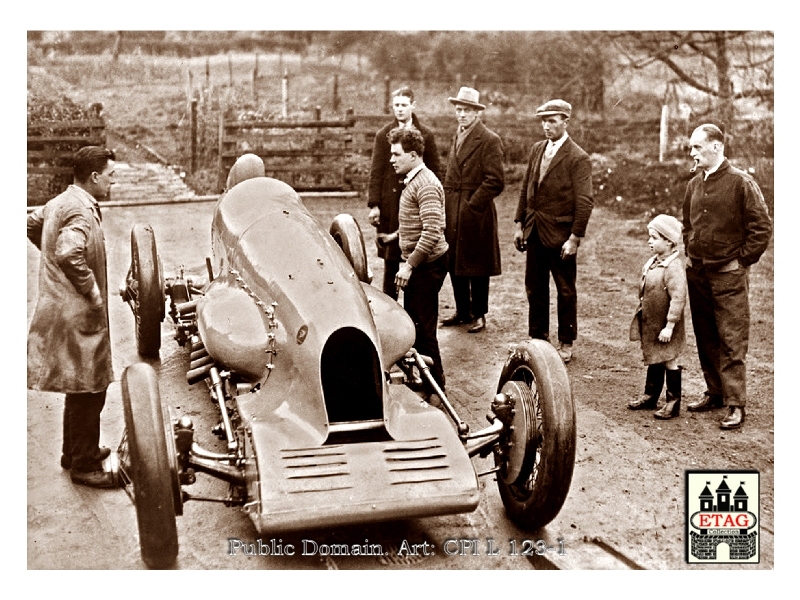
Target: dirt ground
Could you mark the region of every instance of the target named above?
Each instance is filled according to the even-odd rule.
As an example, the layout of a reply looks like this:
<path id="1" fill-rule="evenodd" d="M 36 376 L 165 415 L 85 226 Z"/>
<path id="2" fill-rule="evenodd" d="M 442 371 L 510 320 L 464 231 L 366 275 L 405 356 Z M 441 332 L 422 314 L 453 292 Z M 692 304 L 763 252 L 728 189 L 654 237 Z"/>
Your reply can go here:
<path id="1" fill-rule="evenodd" d="M 659 556 L 659 549 L 682 547 L 685 508 L 684 473 L 688 470 L 756 470 L 760 473 L 761 511 L 761 568 L 773 567 L 774 473 L 774 241 L 750 273 L 751 326 L 747 365 L 748 387 L 747 419 L 741 430 L 723 431 L 718 426 L 724 412 L 692 413 L 682 409 L 679 418 L 666 421 L 655 420 L 650 411 L 629 411 L 626 403 L 643 391 L 645 371 L 638 343 L 628 341 L 628 327 L 637 304 L 638 283 L 642 265 L 650 257 L 644 220 L 624 220 L 608 209 L 595 208 L 578 255 L 578 337 L 568 369 L 577 409 L 578 438 L 576 476 L 561 517 L 574 520 L 561 525 L 568 529 L 580 520 L 592 521 L 606 542 L 632 556 L 639 564 L 656 568 L 682 568 L 680 558 Z M 513 248 L 513 218 L 519 186 L 511 186 L 496 201 L 499 219 L 503 275 L 492 278 L 486 331 L 471 335 L 463 328 L 438 329 L 451 400 L 470 417 L 464 419 L 476 425 L 485 422 L 487 386 L 495 385 L 510 344 L 527 338 L 527 304 L 523 285 L 525 256 Z M 682 361 L 684 402 L 701 396 L 705 389 L 687 306 L 687 347 Z M 323 223 L 337 212 L 352 212 L 363 226 L 376 286 L 382 281 L 381 261 L 375 255 L 374 232 L 366 225 L 366 211 L 356 204 L 310 206 Z M 449 316 L 455 308 L 448 278 L 440 296 L 440 317 Z M 551 338 L 556 338 L 555 289 L 551 282 Z"/>
<path id="2" fill-rule="evenodd" d="M 748 568 L 774 569 L 774 487 L 773 248 L 751 270 L 751 345 L 748 360 L 749 395 L 747 421 L 741 430 L 723 433 L 718 426 L 721 413 L 682 413 L 678 419 L 657 422 L 649 411 L 629 411 L 625 404 L 642 390 L 645 371 L 638 346 L 628 340 L 628 325 L 637 301 L 636 292 L 641 266 L 648 257 L 643 221 L 625 220 L 606 209 L 596 208 L 578 257 L 579 329 L 574 358 L 567 368 L 576 405 L 578 438 L 575 472 L 568 498 L 560 514 L 545 530 L 549 539 L 566 538 L 570 553 L 557 561 L 559 569 L 616 568 L 685 569 L 683 543 L 685 523 L 684 474 L 686 470 L 714 469 L 755 470 L 760 472 L 761 562 Z M 473 428 L 482 427 L 509 345 L 527 338 L 527 306 L 523 289 L 524 255 L 517 253 L 511 243 L 517 188 L 513 185 L 497 200 L 504 274 L 492 279 L 487 330 L 474 336 L 461 328 L 438 329 L 448 380 L 448 395 L 463 419 Z M 207 230 L 187 232 L 185 217 L 167 218 L 157 234 L 167 269 L 174 268 L 176 259 L 207 253 Z M 367 224 L 367 211 L 364 200 L 335 198 L 305 202 L 322 225 L 341 212 L 351 213 L 362 226 L 376 285 L 382 279 L 382 264 L 376 257 L 374 231 Z M 51 470 L 56 461 L 35 444 L 29 448 L 29 517 L 48 507 L 50 500 L 39 495 L 37 470 L 30 467 L 37 460 Z M 684 363 L 684 397 L 693 399 L 704 390 L 690 326 Z M 452 290 L 448 279 L 440 296 L 440 316 L 448 316 L 453 309 Z M 116 216 L 122 231 L 108 230 L 107 239 L 126 240 L 130 220 Z M 128 256 L 128 248 L 123 244 L 110 248 L 110 258 L 119 263 L 119 255 Z M 591 552 L 599 547 L 613 549 L 626 559 L 609 562 L 608 552 Z M 117 353 L 115 368 L 123 367 L 134 358 Z M 694 569 L 742 568 L 738 565 L 703 565 Z M 37 520 L 29 521 L 29 537 L 42 529 Z M 40 417 L 29 412 L 29 433 Z M 555 307 L 553 303 L 550 330 L 556 331 Z M 495 491 L 488 491 L 486 500 L 497 503 Z M 125 329 L 128 347 L 132 331 L 128 323 Z M 118 350 L 126 343 L 124 337 L 114 341 Z M 211 207 L 206 203 L 199 211 L 206 214 Z"/>
<path id="3" fill-rule="evenodd" d="M 578 411 L 579 446 L 576 470 L 591 469 L 593 485 L 602 485 L 621 456 L 628 465 L 629 485 L 620 489 L 608 488 L 605 500 L 618 509 L 621 504 L 645 513 L 658 535 L 658 530 L 675 532 L 674 526 L 683 519 L 685 501 L 683 493 L 684 471 L 702 469 L 755 469 L 761 473 L 761 528 L 769 533 L 773 529 L 774 413 L 773 246 L 750 271 L 751 324 L 748 363 L 748 414 L 742 430 L 725 432 L 717 426 L 723 412 L 691 413 L 682 409 L 680 417 L 666 422 L 653 419 L 651 411 L 629 411 L 626 402 L 642 391 L 645 372 L 638 344 L 628 340 L 628 326 L 637 303 L 637 289 L 640 270 L 649 255 L 643 221 L 619 219 L 607 210 L 595 209 L 578 256 L 578 339 L 575 345 L 575 355 L 568 368 Z M 503 252 L 503 275 L 492 279 L 487 332 L 475 335 L 460 331 L 443 335 L 445 370 L 462 375 L 480 371 L 480 364 L 489 357 L 504 358 L 507 344 L 527 337 L 527 306 L 523 285 L 525 255 L 518 253 L 511 244 L 513 213 L 516 203 L 516 189 L 504 193 L 497 201 Z M 687 327 L 687 348 L 682 361 L 684 398 L 689 401 L 704 393 L 705 387 L 696 352 L 692 326 Z M 613 428 L 605 432 L 587 431 L 582 427 L 581 409 L 591 409 L 604 415 Z M 442 295 L 441 311 L 448 316 L 454 305 L 448 282 Z M 600 436 L 608 445 L 594 445 L 594 454 L 586 454 L 579 441 Z M 551 284 L 551 339 L 556 337 L 555 290 Z M 642 532 L 631 531 L 631 540 L 618 540 L 622 547 L 635 547 Z M 649 455 L 637 455 L 642 439 L 656 451 Z M 462 344 L 469 344 L 470 351 L 462 351 Z M 688 306 L 685 317 L 691 322 Z M 581 494 L 573 487 L 571 494 Z"/>
<path id="4" fill-rule="evenodd" d="M 754 568 L 774 568 L 774 245 L 750 271 L 751 324 L 748 360 L 748 417 L 742 430 L 726 432 L 717 427 L 723 413 L 690 413 L 682 409 L 679 419 L 657 422 L 649 411 L 629 411 L 626 402 L 643 390 L 645 370 L 637 343 L 628 341 L 628 326 L 637 302 L 638 273 L 649 255 L 645 230 L 646 219 L 624 219 L 609 209 L 597 207 L 578 255 L 578 338 L 568 370 L 577 409 L 578 442 L 575 474 L 567 502 L 552 527 L 553 531 L 602 537 L 602 542 L 616 548 L 644 568 L 687 568 L 683 560 L 684 502 L 684 473 L 688 470 L 756 470 L 760 473 L 761 563 Z M 524 256 L 512 248 L 513 215 L 520 184 L 511 185 L 497 200 L 504 274 L 492 279 L 487 330 L 474 336 L 461 328 L 439 330 L 449 395 L 466 422 L 476 427 L 484 425 L 490 391 L 495 387 L 509 344 L 527 339 L 527 304 L 523 289 Z M 376 284 L 382 280 L 382 266 L 375 253 L 375 236 L 367 224 L 365 200 L 319 200 L 308 206 L 323 224 L 340 212 L 352 213 L 363 227 Z M 692 332 L 689 325 L 683 375 L 684 399 L 694 399 L 705 390 Z M 447 280 L 440 296 L 440 317 L 449 316 L 453 310 L 452 290 Z M 108 141 L 121 152 L 118 160 L 134 162 L 144 159 L 117 141 Z M 551 287 L 551 332 L 556 334 L 555 293 Z M 727 568 L 717 565 L 699 568 Z"/>

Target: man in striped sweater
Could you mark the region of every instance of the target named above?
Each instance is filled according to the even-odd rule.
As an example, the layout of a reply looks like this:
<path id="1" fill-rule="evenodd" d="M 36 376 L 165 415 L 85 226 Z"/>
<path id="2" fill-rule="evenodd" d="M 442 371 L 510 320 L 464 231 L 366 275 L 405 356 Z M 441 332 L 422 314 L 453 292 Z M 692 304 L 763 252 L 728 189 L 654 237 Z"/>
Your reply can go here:
<path id="1" fill-rule="evenodd" d="M 447 273 L 447 255 L 448 245 L 444 235 L 445 219 L 443 187 L 434 173 L 423 162 L 424 140 L 421 133 L 415 129 L 397 128 L 388 133 L 391 150 L 390 162 L 398 175 L 405 175 L 404 187 L 399 204 L 399 224 L 398 233 L 402 262 L 396 276 L 396 286 L 404 291 L 403 306 L 414 322 L 416 330 L 415 348 L 422 354 L 432 358 L 431 373 L 441 388 L 445 388 L 445 379 L 437 336 L 438 308 L 438 295 Z"/>

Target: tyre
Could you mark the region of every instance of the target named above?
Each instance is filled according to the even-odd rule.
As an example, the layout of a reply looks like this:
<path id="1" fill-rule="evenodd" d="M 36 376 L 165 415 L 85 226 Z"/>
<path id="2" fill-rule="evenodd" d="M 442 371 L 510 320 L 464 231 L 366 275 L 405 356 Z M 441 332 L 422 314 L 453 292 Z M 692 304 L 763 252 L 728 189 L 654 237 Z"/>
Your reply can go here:
<path id="1" fill-rule="evenodd" d="M 335 217 L 330 227 L 330 234 L 343 251 L 354 270 L 357 277 L 361 282 L 370 283 L 371 279 L 363 235 L 358 224 L 350 214 L 340 214 Z"/>
<path id="2" fill-rule="evenodd" d="M 125 431 L 120 453 L 121 467 L 129 484 L 136 511 L 142 559 L 148 567 L 159 569 L 168 568 L 175 562 L 178 552 L 178 541 L 176 519 L 176 509 L 179 505 L 175 493 L 180 491 L 176 468 L 177 463 L 171 421 L 165 420 L 164 410 L 161 405 L 155 371 L 146 363 L 136 363 L 124 370 L 121 383 L 125 424 Z"/>
<path id="3" fill-rule="evenodd" d="M 523 530 L 535 531 L 551 522 L 561 509 L 569 491 L 575 461 L 576 439 L 575 410 L 567 370 L 557 352 L 548 342 L 541 340 L 530 340 L 514 347 L 502 370 L 497 390 L 516 400 L 511 430 L 503 435 L 495 451 L 495 463 L 499 468 L 497 479 L 500 495 L 510 519 Z"/>
<path id="4" fill-rule="evenodd" d="M 164 285 L 159 258 L 157 252 L 154 233 L 150 225 L 136 224 L 131 231 L 131 251 L 132 261 L 129 279 L 130 286 L 134 291 L 134 301 L 133 310 L 135 318 L 136 339 L 138 352 L 142 357 L 155 359 L 159 357 L 161 338 L 161 326 L 165 313 L 165 304 Z"/>

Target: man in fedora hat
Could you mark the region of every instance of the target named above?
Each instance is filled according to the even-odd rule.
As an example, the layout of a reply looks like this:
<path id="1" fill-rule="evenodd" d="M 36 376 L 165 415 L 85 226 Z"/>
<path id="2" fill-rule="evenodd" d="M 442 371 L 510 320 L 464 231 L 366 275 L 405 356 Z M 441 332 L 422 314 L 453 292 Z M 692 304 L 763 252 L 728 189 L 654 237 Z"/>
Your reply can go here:
<path id="1" fill-rule="evenodd" d="M 536 114 L 541 120 L 546 139 L 533 145 L 523 182 L 516 214 L 515 246 L 520 253 L 527 251 L 525 285 L 529 306 L 529 334 L 532 338 L 549 339 L 549 280 L 552 273 L 557 293 L 558 335 L 558 352 L 565 364 L 572 359 L 572 346 L 577 334 L 576 254 L 593 208 L 591 163 L 588 154 L 570 139 L 566 131 L 571 114 L 572 106 L 563 100 L 558 99 L 549 101 L 537 109 Z"/>
<path id="2" fill-rule="evenodd" d="M 469 333 L 477 333 L 485 329 L 485 316 L 488 311 L 489 278 L 501 274 L 501 264 L 496 209 L 493 200 L 504 190 L 503 149 L 499 136 L 481 123 L 480 115 L 486 107 L 479 102 L 479 91 L 463 86 L 456 96 L 448 99 L 454 105 L 458 128 L 449 150 L 444 184 L 446 221 L 446 238 L 450 247 L 448 268 L 454 293 L 456 313 L 442 322 L 443 327 L 469 323 Z"/>

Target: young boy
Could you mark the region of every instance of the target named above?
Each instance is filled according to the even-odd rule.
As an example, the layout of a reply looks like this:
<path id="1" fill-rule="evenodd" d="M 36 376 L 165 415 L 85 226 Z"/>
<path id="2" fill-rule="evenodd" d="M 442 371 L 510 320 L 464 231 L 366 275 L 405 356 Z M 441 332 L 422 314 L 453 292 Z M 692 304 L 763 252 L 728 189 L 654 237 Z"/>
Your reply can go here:
<path id="1" fill-rule="evenodd" d="M 682 224 L 677 218 L 661 213 L 648 224 L 649 246 L 654 255 L 644 264 L 639 292 L 640 304 L 631 326 L 631 340 L 641 342 L 644 362 L 648 365 L 644 394 L 628 403 L 628 408 L 634 410 L 656 408 L 665 380 L 667 389 L 666 404 L 653 414 L 658 419 L 671 419 L 679 414 L 681 395 L 681 368 L 677 362 L 685 344 L 685 332 L 684 311 L 687 295 L 687 285 L 684 267 L 678 255 L 678 248 L 681 238 Z"/>

